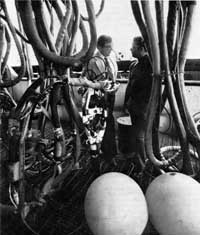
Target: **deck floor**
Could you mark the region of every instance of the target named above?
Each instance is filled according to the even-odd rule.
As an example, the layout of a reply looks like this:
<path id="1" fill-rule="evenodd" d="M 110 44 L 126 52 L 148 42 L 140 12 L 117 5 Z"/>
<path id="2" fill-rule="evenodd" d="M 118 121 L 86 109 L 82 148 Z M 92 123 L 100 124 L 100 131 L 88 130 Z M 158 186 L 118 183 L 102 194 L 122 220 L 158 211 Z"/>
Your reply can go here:
<path id="1" fill-rule="evenodd" d="M 44 235 L 88 235 L 92 234 L 89 229 L 85 220 L 83 207 L 85 194 L 89 186 L 93 181 L 96 178 L 101 174 L 108 172 L 121 172 L 128 175 L 137 181 L 138 180 L 134 173 L 133 166 L 130 156 L 126 154 L 119 153 L 116 158 L 117 162 L 116 166 L 105 163 L 101 164 L 101 172 L 99 167 L 98 160 L 96 160 L 89 165 L 86 169 L 74 170 L 65 180 L 61 190 L 55 194 L 48 197 L 47 203 L 45 207 L 41 209 L 36 213 L 27 218 L 28 223 L 37 234 Z M 19 215 L 8 213 L 1 213 L 1 235 L 29 235 L 34 234 L 23 223 Z M 160 134 L 160 142 L 161 146 L 172 144 L 174 140 L 169 135 Z M 158 235 L 158 234 L 149 223 L 142 235 Z M 6 193 L 1 182 L 1 198 L 4 197 Z M 1 181 L 3 181 L 2 176 Z"/>

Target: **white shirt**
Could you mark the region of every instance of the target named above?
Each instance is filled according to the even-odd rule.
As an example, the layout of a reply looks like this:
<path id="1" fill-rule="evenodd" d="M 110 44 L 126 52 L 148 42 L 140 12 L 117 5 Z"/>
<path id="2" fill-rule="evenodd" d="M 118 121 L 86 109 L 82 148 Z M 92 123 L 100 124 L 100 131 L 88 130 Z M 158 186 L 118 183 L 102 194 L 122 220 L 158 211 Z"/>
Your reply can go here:
<path id="1" fill-rule="evenodd" d="M 116 81 L 118 68 L 117 65 L 116 60 L 113 54 L 115 53 L 111 53 L 107 58 L 106 56 L 109 66 L 109 68 L 106 68 L 105 56 L 103 56 L 99 51 L 93 56 L 95 57 L 91 58 L 86 69 L 88 69 L 88 79 L 97 80 L 102 80 L 106 78 L 106 74 L 107 72 L 109 76 L 109 80 Z M 103 76 L 100 76 L 101 75 Z"/>

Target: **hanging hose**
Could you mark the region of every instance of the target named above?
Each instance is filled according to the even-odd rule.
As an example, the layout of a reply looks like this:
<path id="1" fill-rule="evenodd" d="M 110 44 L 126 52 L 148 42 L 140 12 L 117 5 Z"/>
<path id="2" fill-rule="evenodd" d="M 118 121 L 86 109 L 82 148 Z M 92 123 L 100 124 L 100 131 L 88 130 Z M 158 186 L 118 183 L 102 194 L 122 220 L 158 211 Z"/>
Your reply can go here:
<path id="1" fill-rule="evenodd" d="M 86 63 L 88 60 L 93 54 L 96 48 L 97 42 L 97 36 L 95 20 L 97 18 L 95 18 L 93 2 L 90 0 L 85 0 L 87 10 L 89 18 L 90 34 L 91 35 L 90 44 L 87 52 L 85 56 L 81 58 L 81 61 L 84 63 Z"/>
<path id="2" fill-rule="evenodd" d="M 72 5 L 71 0 L 68 0 L 66 4 L 66 11 L 65 15 L 62 20 L 61 26 L 58 33 L 56 40 L 55 46 L 58 52 L 60 52 L 62 45 L 63 39 L 64 41 L 65 33 L 66 33 L 68 24 L 69 24 L 72 12 Z"/>
<path id="3" fill-rule="evenodd" d="M 27 38 L 23 35 L 22 34 L 19 30 L 14 27 L 16 34 L 22 38 L 25 42 L 30 44 L 30 43 Z M 2 18 L 6 23 L 6 17 L 4 15 L 0 14 L 0 18 Z"/>
<path id="4" fill-rule="evenodd" d="M 167 40 L 167 44 L 168 52 L 169 64 L 171 70 L 172 68 L 173 61 L 174 49 L 175 42 L 176 30 L 177 15 L 178 7 L 178 1 L 169 1 L 169 7 L 167 19 L 167 35 L 166 33 Z"/>
<path id="5" fill-rule="evenodd" d="M 36 89 L 40 86 L 41 86 L 44 81 L 42 78 L 40 78 L 38 79 L 32 83 L 30 87 L 28 87 L 28 88 L 22 96 L 19 101 L 15 110 L 16 115 L 17 117 L 20 113 L 25 103 L 29 101 L 29 97 L 31 97 L 34 93 L 35 95 Z"/>
<path id="6" fill-rule="evenodd" d="M 83 43 L 82 42 L 82 47 L 80 51 L 81 52 L 76 53 L 78 54 L 76 55 L 81 57 L 85 55 L 88 49 L 88 43 L 89 45 L 87 34 L 84 23 L 82 19 L 80 19 L 80 26 L 79 26 L 82 37 Z"/>
<path id="7" fill-rule="evenodd" d="M 72 3 L 74 15 L 75 20 L 74 21 L 72 29 L 70 44 L 69 45 L 66 52 L 66 55 L 73 55 L 73 53 L 75 45 L 75 41 L 77 33 L 80 23 L 80 13 L 78 5 L 76 0 L 73 0 Z"/>
<path id="8" fill-rule="evenodd" d="M 45 17 L 44 6 L 43 1 L 39 0 L 36 1 L 34 0 L 32 3 L 33 8 L 35 16 L 36 22 L 37 25 L 40 26 L 41 30 L 43 33 L 44 37 L 44 41 L 47 43 L 48 47 L 52 52 L 57 53 L 56 47 L 54 45 L 52 36 L 50 31 Z"/>
<path id="9" fill-rule="evenodd" d="M 1 62 L 4 56 L 3 53 L 4 53 L 5 41 L 5 25 L 2 24 L 0 20 L 0 82 L 2 82 L 2 71 L 1 73 L 2 69 L 2 62 Z"/>
<path id="10" fill-rule="evenodd" d="M 16 0 L 16 3 L 18 3 L 18 7 L 19 11 L 22 21 L 24 29 L 34 49 L 42 56 L 47 60 L 50 61 L 54 62 L 56 64 L 64 65 L 66 66 L 79 65 L 81 57 L 76 55 L 68 57 L 63 56 L 59 56 L 54 53 L 50 52 L 44 45 L 39 36 L 35 25 L 32 16 L 32 11 L 31 0 L 23 1 Z M 93 54 L 94 51 L 96 47 L 96 28 L 94 18 L 94 11 L 92 2 L 90 0 L 86 0 L 86 2 L 89 18 L 90 16 L 90 28 L 91 38 L 89 50 L 87 52 L 87 56 L 84 57 L 90 56 L 91 52 Z"/>
<path id="11" fill-rule="evenodd" d="M 9 81 L 10 78 L 11 80 L 11 74 L 9 74 L 9 68 L 6 69 L 6 67 L 8 59 L 10 53 L 11 45 L 11 38 L 10 36 L 7 28 L 6 25 L 3 24 L 0 24 L 0 61 L 0 82 L 4 82 Z M 3 87 L 3 89 L 6 95 L 10 101 L 9 101 L 11 106 L 15 107 L 16 105 L 16 103 L 14 99 L 6 87 Z M 4 49 L 5 43 L 6 45 L 6 51 L 3 56 Z M 6 74 L 3 73 L 6 71 L 6 73 Z M 1 23 L 1 19 L 0 22 Z"/>
<path id="12" fill-rule="evenodd" d="M 176 51 L 174 48 L 176 33 L 177 14 L 178 12 L 178 1 L 169 1 L 169 6 L 167 20 L 167 31 L 166 33 L 168 53 L 169 62 L 170 70 L 173 71 L 173 69 L 174 59 L 176 58 L 174 50 L 175 51 Z M 164 89 L 162 93 L 161 104 L 161 111 L 164 109 L 167 98 L 167 79 L 164 79 L 164 85 L 165 83 Z"/>
<path id="13" fill-rule="evenodd" d="M 143 38 L 146 44 L 149 55 L 152 61 L 151 49 L 150 48 L 148 36 L 147 29 L 147 27 L 142 17 L 141 11 L 140 8 L 138 1 L 139 0 L 132 1 L 132 0 L 130 1 L 133 14 L 138 25 L 141 32 Z"/>
<path id="14" fill-rule="evenodd" d="M 49 2 L 49 0 L 45 0 L 46 6 L 50 16 L 50 31 L 53 36 L 54 34 L 54 21 L 53 10 L 52 12 L 53 8 L 52 9 L 53 2 L 58 2 L 56 1 L 51 1 L 51 5 Z"/>
<path id="15" fill-rule="evenodd" d="M 7 44 L 6 51 L 2 65 L 1 71 L 2 75 L 4 74 L 6 67 L 8 59 L 10 54 L 11 46 L 11 38 L 8 30 L 6 26 L 5 29 L 5 36 Z"/>
<path id="16" fill-rule="evenodd" d="M 152 162 L 155 166 L 160 167 L 164 166 L 168 162 L 161 161 L 156 158 L 153 152 L 152 133 L 153 124 L 155 117 L 158 104 L 158 101 L 160 93 L 161 80 L 162 78 L 160 74 L 160 59 L 156 29 L 154 25 L 150 10 L 149 2 L 145 1 L 142 1 L 142 7 L 145 20 L 147 27 L 147 32 L 149 40 L 149 43 L 153 60 L 152 59 L 153 75 L 153 81 L 150 99 L 148 105 L 147 115 L 148 117 L 147 124 L 145 132 L 145 148 L 147 156 Z"/>
<path id="17" fill-rule="evenodd" d="M 190 2 L 185 3 L 187 8 L 188 8 L 187 16 L 184 33 L 179 57 L 179 70 L 177 82 L 178 91 L 179 91 L 180 104 L 179 106 L 186 129 L 188 136 L 189 140 L 197 149 L 197 151 L 200 157 L 200 135 L 196 127 L 193 119 L 188 109 L 188 108 L 185 96 L 184 85 L 184 69 L 186 60 L 186 56 L 189 40 L 189 36 L 191 31 L 192 23 L 192 18 L 195 7 L 196 1 L 192 1 Z"/>
<path id="18" fill-rule="evenodd" d="M 178 133 L 180 140 L 181 147 L 183 152 L 184 159 L 183 160 L 183 168 L 184 172 L 190 174 L 191 172 L 191 164 L 189 156 L 189 146 L 187 140 L 186 133 L 179 112 L 176 100 L 174 94 L 172 85 L 171 80 L 170 72 L 169 61 L 167 50 L 167 44 L 165 34 L 164 20 L 163 7 L 163 3 L 160 1 L 156 1 L 156 10 L 157 18 L 158 30 L 159 42 L 161 54 L 160 53 L 161 57 L 162 64 L 166 74 L 168 89 L 168 97 L 170 105 Z"/>
<path id="19" fill-rule="evenodd" d="M 0 83 L 0 87 L 8 87 L 13 86 L 19 82 L 23 77 L 25 73 L 26 69 L 25 61 L 24 56 L 22 51 L 21 46 L 16 35 L 16 32 L 12 23 L 9 16 L 7 8 L 5 1 L 6 0 L 2 0 L 2 6 L 5 13 L 6 19 L 8 24 L 13 37 L 17 48 L 18 50 L 19 55 L 21 63 L 20 70 L 18 77 L 13 80 L 6 81 L 2 83 Z"/>
<path id="20" fill-rule="evenodd" d="M 31 83 L 33 76 L 33 72 L 29 56 L 28 48 L 27 44 L 22 40 L 24 39 L 21 39 L 22 50 L 24 54 L 26 65 L 27 70 L 28 86 L 32 85 L 31 84 Z M 21 21 L 18 13 L 17 15 L 18 23 L 20 31 L 23 32 Z"/>
<path id="21" fill-rule="evenodd" d="M 52 6 L 54 9 L 60 22 L 62 22 L 63 16 L 62 10 L 60 6 L 61 5 L 59 5 L 57 0 L 52 0 L 54 1 L 51 1 Z M 50 13 L 51 11 L 49 0 L 45 0 L 45 1 L 47 5 L 47 7 L 49 11 Z M 51 18 L 52 20 L 52 17 Z"/>
<path id="22" fill-rule="evenodd" d="M 69 86 L 64 86 L 63 89 L 64 95 L 64 99 L 67 110 L 69 111 L 73 120 L 76 124 L 80 132 L 84 131 L 85 128 L 84 127 L 81 116 L 80 115 L 77 107 L 73 99 L 71 93 L 70 95 L 70 91 Z"/>
<path id="23" fill-rule="evenodd" d="M 60 104 L 63 95 L 62 90 L 62 83 L 60 82 L 56 82 L 53 86 L 52 90 L 50 94 L 50 104 L 52 116 L 52 122 L 54 129 L 55 142 L 54 153 L 54 158 L 57 159 L 61 159 L 65 154 L 65 138 L 58 113 L 57 105 Z"/>
<path id="24" fill-rule="evenodd" d="M 27 134 L 29 121 L 31 116 L 27 115 L 24 120 L 22 128 L 21 133 L 19 144 L 19 211 L 22 211 L 24 206 L 25 200 L 25 187 L 24 182 L 25 158 L 25 141 Z"/>
<path id="25" fill-rule="evenodd" d="M 98 11 L 95 15 L 95 16 L 97 19 L 102 12 L 104 8 L 105 2 L 105 0 L 101 0 L 101 2 L 100 7 Z M 81 18 L 86 21 L 89 21 L 89 18 L 87 17 L 85 17 L 81 15 Z"/>

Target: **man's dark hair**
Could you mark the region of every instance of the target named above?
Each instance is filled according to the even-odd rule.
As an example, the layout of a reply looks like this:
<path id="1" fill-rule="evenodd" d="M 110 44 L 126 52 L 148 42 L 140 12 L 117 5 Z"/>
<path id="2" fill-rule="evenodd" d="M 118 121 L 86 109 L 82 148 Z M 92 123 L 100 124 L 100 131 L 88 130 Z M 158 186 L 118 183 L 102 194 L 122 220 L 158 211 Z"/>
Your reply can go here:
<path id="1" fill-rule="evenodd" d="M 97 41 L 97 47 L 104 47 L 106 43 L 111 43 L 112 42 L 112 38 L 110 36 L 106 35 L 103 35 L 99 36 L 99 37 Z"/>
<path id="2" fill-rule="evenodd" d="M 139 48 L 144 48 L 146 52 L 146 47 L 144 39 L 140 36 L 136 36 L 138 37 L 134 37 L 133 39 L 136 44 L 137 44 Z"/>

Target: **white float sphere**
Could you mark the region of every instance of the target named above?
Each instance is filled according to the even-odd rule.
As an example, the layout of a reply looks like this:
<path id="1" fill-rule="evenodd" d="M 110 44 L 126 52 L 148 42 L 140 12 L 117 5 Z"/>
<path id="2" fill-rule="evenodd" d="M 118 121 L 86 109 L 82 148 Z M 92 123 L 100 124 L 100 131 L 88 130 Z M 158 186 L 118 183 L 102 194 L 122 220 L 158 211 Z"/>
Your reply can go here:
<path id="1" fill-rule="evenodd" d="M 147 206 L 144 194 L 137 183 L 132 179 L 128 176 L 121 173 L 113 172 L 111 173 L 107 173 L 97 178 L 90 186 L 87 192 L 84 205 L 85 209 L 85 214 L 87 222 L 92 232 L 96 235 L 141 235 L 147 223 L 148 219 L 148 215 Z"/>
<path id="2" fill-rule="evenodd" d="M 200 235 L 200 187 L 198 182 L 192 178 L 186 175 L 179 173 L 168 173 L 161 175 L 151 182 L 146 192 L 146 198 L 149 212 L 150 220 L 158 232 L 162 235 Z"/>

